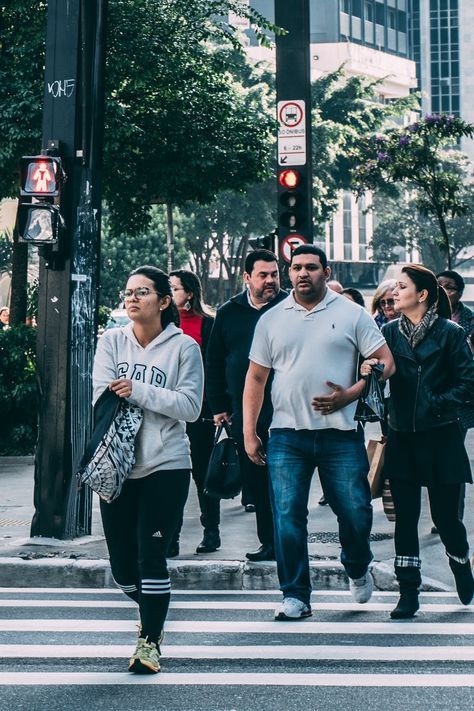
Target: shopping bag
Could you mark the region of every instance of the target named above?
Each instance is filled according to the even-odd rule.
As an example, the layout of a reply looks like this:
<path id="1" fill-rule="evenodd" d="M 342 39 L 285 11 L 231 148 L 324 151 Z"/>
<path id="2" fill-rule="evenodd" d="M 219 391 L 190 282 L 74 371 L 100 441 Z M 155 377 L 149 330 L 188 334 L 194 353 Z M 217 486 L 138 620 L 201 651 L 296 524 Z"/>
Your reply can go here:
<path id="1" fill-rule="evenodd" d="M 384 421 L 385 417 L 384 386 L 383 378 L 384 364 L 380 363 L 372 367 L 371 375 L 365 377 L 366 383 L 362 394 L 358 401 L 354 420 L 361 422 L 369 422 Z"/>
<path id="2" fill-rule="evenodd" d="M 211 498 L 224 499 L 230 499 L 235 497 L 240 494 L 242 487 L 242 481 L 238 448 L 235 440 L 231 435 L 229 427 L 226 422 L 216 428 L 213 448 L 209 461 L 203 489 L 205 494 Z"/>
<path id="3" fill-rule="evenodd" d="M 394 504 L 389 480 L 385 478 L 382 493 L 382 499 L 384 512 L 388 520 L 392 522 L 396 521 L 396 516 Z"/>
<path id="4" fill-rule="evenodd" d="M 369 461 L 368 481 L 370 486 L 371 496 L 372 499 L 379 498 L 382 496 L 383 483 L 384 483 L 383 474 L 385 447 L 385 443 L 377 440 L 369 440 L 367 447 L 367 453 Z"/>

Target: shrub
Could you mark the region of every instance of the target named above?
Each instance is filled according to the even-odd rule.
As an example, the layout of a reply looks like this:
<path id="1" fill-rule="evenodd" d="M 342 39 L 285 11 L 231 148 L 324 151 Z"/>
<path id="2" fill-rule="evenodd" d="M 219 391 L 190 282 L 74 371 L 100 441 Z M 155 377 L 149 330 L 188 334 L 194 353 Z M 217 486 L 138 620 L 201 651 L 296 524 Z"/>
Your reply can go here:
<path id="1" fill-rule="evenodd" d="M 0 455 L 25 455 L 33 453 L 37 437 L 37 397 L 35 358 L 36 330 L 23 324 L 0 331 L 0 411 L 2 415 L 2 426 L 0 430 Z"/>

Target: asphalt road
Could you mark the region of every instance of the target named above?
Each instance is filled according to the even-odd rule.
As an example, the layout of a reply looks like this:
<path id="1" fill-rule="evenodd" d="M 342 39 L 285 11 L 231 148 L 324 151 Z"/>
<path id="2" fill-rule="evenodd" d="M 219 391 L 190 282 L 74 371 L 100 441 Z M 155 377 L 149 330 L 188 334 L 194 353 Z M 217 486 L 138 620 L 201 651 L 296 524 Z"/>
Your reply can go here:
<path id="1" fill-rule="evenodd" d="M 463 608 L 453 593 L 423 593 L 421 611 L 414 621 L 392 622 L 387 615 L 397 599 L 395 592 L 376 593 L 367 605 L 355 605 L 347 591 L 321 591 L 313 595 L 313 618 L 287 623 L 273 621 L 273 611 L 281 596 L 274 592 L 174 592 L 165 634 L 161 674 L 150 676 L 137 676 L 127 673 L 127 660 L 135 644 L 137 616 L 136 606 L 116 590 L 18 589 L 0 588 L 0 711 L 148 711 L 159 709 L 170 711 L 298 711 L 349 709 L 353 711 L 410 708 L 422 711 L 474 708 L 474 616 L 469 608 Z"/>

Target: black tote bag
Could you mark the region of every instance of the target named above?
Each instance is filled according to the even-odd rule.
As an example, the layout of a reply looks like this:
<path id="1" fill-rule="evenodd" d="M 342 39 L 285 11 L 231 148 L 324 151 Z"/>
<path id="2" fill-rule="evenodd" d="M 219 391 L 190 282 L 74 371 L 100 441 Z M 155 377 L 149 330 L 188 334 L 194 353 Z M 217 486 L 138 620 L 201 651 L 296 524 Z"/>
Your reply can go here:
<path id="1" fill-rule="evenodd" d="M 239 495 L 242 488 L 242 481 L 238 448 L 235 440 L 231 435 L 228 424 L 225 423 L 217 427 L 214 440 L 214 444 L 209 461 L 208 467 L 204 484 L 204 493 L 211 498 L 224 499 L 230 499 Z M 227 436 L 220 439 L 224 429 Z"/>

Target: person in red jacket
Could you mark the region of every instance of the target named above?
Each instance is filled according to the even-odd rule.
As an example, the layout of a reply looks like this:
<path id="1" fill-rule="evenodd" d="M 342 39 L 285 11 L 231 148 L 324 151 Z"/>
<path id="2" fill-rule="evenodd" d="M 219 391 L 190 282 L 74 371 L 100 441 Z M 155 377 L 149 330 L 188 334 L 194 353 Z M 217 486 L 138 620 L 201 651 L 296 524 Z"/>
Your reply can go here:
<path id="1" fill-rule="evenodd" d="M 196 549 L 196 553 L 209 553 L 218 550 L 221 544 L 219 528 L 220 520 L 220 501 L 204 494 L 203 489 L 208 464 L 213 445 L 215 431 L 212 414 L 205 399 L 198 421 L 187 424 L 187 433 L 190 441 L 192 465 L 192 474 L 197 490 L 201 514 L 200 518 L 204 531 L 203 538 Z M 170 272 L 170 280 L 173 293 L 173 299 L 179 311 L 181 328 L 185 334 L 191 336 L 200 346 L 203 359 L 205 361 L 207 345 L 214 320 L 213 311 L 203 303 L 202 287 L 198 276 L 191 271 L 182 269 Z M 179 554 L 179 540 L 182 523 L 182 519 L 171 542 L 168 552 L 169 558 Z"/>

